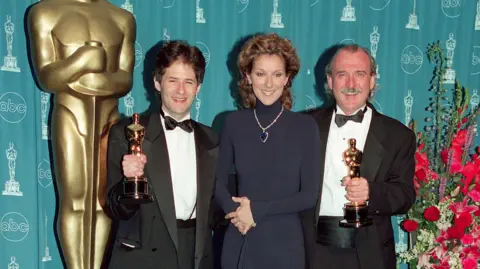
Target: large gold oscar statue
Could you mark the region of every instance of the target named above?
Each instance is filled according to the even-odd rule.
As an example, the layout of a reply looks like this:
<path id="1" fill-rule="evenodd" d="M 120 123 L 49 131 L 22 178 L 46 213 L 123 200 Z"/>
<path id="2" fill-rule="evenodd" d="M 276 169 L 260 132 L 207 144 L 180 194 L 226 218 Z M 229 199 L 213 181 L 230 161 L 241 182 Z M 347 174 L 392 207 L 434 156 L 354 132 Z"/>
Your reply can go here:
<path id="1" fill-rule="evenodd" d="M 105 0 L 43 0 L 32 7 L 28 15 L 28 32 L 34 69 L 41 88 L 54 94 L 54 102 L 52 114 L 52 141 L 55 176 L 59 193 L 59 203 L 58 230 L 62 251 L 68 269 L 100 269 L 110 230 L 110 220 L 102 209 L 105 198 L 105 151 L 108 129 L 118 118 L 118 99 L 128 93 L 132 87 L 134 59 L 134 44 L 136 36 L 135 20 L 132 14 L 117 7 Z"/>

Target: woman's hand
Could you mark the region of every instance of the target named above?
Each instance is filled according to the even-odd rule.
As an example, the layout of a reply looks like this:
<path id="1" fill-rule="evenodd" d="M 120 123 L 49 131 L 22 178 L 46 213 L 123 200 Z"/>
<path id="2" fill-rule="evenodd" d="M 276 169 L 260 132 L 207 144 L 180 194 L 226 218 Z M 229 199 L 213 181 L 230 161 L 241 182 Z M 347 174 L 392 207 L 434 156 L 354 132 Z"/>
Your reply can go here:
<path id="1" fill-rule="evenodd" d="M 256 226 L 256 223 L 254 221 L 250 205 L 250 200 L 246 197 L 232 197 L 233 201 L 240 204 L 240 205 L 235 212 L 232 212 L 226 215 L 225 219 L 230 219 L 231 222 L 244 236 L 251 228 Z"/>

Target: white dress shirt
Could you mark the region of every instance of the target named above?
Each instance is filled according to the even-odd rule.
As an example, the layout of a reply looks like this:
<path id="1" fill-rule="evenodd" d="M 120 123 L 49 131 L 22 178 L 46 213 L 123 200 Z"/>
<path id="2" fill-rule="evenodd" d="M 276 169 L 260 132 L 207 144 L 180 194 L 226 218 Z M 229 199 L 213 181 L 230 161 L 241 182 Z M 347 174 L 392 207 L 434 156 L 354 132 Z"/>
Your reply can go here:
<path id="1" fill-rule="evenodd" d="M 352 138 L 356 138 L 356 148 L 363 151 L 372 118 L 372 111 L 368 106 L 361 124 L 350 120 L 342 127 L 338 127 L 335 122 L 335 117 L 336 113 L 341 114 L 346 114 L 337 106 L 331 120 L 326 150 L 323 183 L 319 216 L 344 216 L 343 210 L 344 204 L 349 202 L 345 197 L 346 194 L 345 187 L 341 186 L 341 181 L 343 177 L 347 176 L 348 169 L 343 160 L 343 153 L 348 147 L 348 139 Z M 352 114 L 352 115 L 365 108 L 365 106 Z"/>
<path id="2" fill-rule="evenodd" d="M 160 116 L 166 139 L 168 151 L 170 166 L 174 200 L 175 210 L 177 219 L 187 220 L 190 218 L 196 218 L 197 179 L 197 170 L 196 149 L 195 145 L 194 132 L 189 133 L 178 127 L 172 130 L 166 130 L 164 117 Z M 184 118 L 179 121 L 181 121 L 191 118 L 189 114 Z M 165 116 L 170 116 L 165 112 L 164 112 Z"/>

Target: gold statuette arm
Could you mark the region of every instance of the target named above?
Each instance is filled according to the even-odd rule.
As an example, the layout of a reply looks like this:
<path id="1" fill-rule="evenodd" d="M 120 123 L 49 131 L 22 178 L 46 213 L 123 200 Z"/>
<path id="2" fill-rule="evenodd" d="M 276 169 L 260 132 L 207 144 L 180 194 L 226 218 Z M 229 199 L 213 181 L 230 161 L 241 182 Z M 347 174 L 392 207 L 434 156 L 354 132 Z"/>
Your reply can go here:
<path id="1" fill-rule="evenodd" d="M 133 71 L 135 58 L 134 46 L 136 35 L 135 19 L 131 13 L 127 13 L 128 18 L 125 20 L 124 33 L 119 59 L 119 65 L 116 71 L 112 72 L 107 71 L 100 73 L 85 74 L 77 81 L 70 84 L 71 88 L 78 92 L 89 95 L 102 96 L 107 96 L 116 95 L 119 97 L 126 95 L 132 87 L 133 83 L 133 76 L 131 75 Z"/>
<path id="2" fill-rule="evenodd" d="M 32 54 L 33 65 L 41 86 L 43 89 L 53 93 L 68 91 L 68 83 L 76 80 L 86 73 L 93 72 L 101 72 L 105 67 L 105 51 L 102 47 L 83 46 L 78 49 L 71 55 L 64 59 L 59 59 L 55 49 L 54 38 L 52 32 L 55 22 L 54 14 L 50 12 L 43 12 L 44 10 L 33 7 L 28 16 L 28 25 L 30 36 L 30 46 Z"/>
<path id="3" fill-rule="evenodd" d="M 28 15 L 28 25 L 30 36 L 30 44 L 34 69 L 37 75 L 40 86 L 45 90 L 52 93 L 75 91 L 81 94 L 96 96 L 126 95 L 131 88 L 133 83 L 132 73 L 134 62 L 134 42 L 136 35 L 134 16 L 129 13 L 124 21 L 124 34 L 120 54 L 119 58 L 115 60 L 116 64 L 107 69 L 107 54 L 103 45 L 83 45 L 67 56 L 62 57 L 57 50 L 53 30 L 58 19 L 52 11 L 38 9 L 34 6 Z"/>

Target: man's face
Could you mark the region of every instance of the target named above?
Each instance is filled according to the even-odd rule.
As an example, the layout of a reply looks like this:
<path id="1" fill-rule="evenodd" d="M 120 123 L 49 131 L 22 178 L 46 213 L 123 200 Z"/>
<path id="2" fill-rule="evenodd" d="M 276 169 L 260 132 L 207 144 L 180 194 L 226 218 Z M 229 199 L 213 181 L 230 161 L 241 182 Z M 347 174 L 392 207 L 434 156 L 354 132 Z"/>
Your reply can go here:
<path id="1" fill-rule="evenodd" d="M 367 54 L 361 50 L 357 50 L 356 52 L 352 52 L 345 50 L 341 50 L 336 56 L 332 64 L 332 74 L 327 75 L 327 82 L 330 89 L 332 90 L 337 104 L 348 116 L 365 105 L 370 95 L 370 91 L 375 87 L 375 74 L 371 74 L 370 60 Z"/>
<path id="2" fill-rule="evenodd" d="M 162 101 L 162 109 L 167 113 L 177 120 L 180 120 L 190 113 L 190 108 L 195 98 L 195 95 L 199 92 L 201 85 L 197 81 L 193 67 L 189 64 L 182 62 L 184 61 L 177 60 L 169 67 L 165 69 L 160 82 L 156 78 L 154 79 L 155 87 L 160 93 Z"/>

